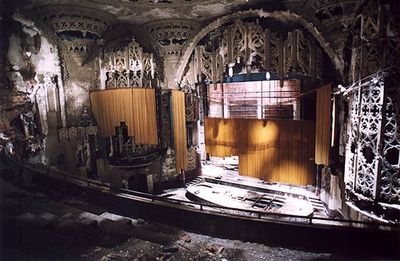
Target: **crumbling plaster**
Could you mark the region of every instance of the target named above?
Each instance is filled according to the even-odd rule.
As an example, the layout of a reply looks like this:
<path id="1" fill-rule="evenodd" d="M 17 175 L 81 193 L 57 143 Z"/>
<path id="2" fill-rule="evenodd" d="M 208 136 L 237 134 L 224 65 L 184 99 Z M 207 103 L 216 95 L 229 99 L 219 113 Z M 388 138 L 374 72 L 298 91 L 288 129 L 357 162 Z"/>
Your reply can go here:
<path id="1" fill-rule="evenodd" d="M 8 64 L 8 77 L 11 81 L 12 95 L 9 100 L 13 104 L 1 106 L 2 130 L 13 130 L 9 123 L 19 117 L 21 112 L 25 112 L 25 103 L 34 104 L 30 108 L 39 115 L 39 120 L 36 124 L 40 125 L 42 150 L 39 159 L 42 163 L 57 165 L 57 158 L 62 152 L 69 162 L 65 167 L 73 171 L 76 159 L 76 144 L 70 144 L 70 147 L 60 146 L 58 139 L 58 129 L 67 126 L 79 126 L 84 106 L 89 107 L 89 90 L 98 86 L 98 59 L 93 59 L 82 67 L 77 65 L 71 57 L 67 56 L 59 43 L 39 29 L 33 22 L 19 14 L 15 14 L 12 22 L 11 33 L 8 40 L 7 58 Z M 15 106 L 21 106 L 20 110 L 15 110 Z M 2 96 L 2 101 L 6 99 Z"/>
<path id="2" fill-rule="evenodd" d="M 215 0 L 199 0 L 195 1 L 177 0 L 169 1 L 168 3 L 162 2 L 157 3 L 152 1 L 145 0 L 131 1 L 127 0 L 107 1 L 96 1 L 96 3 L 90 2 L 89 3 L 76 0 L 30 0 L 31 6 L 35 5 L 64 4 L 92 7 L 94 6 L 100 10 L 105 11 L 114 15 L 122 21 L 138 24 L 146 23 L 155 20 L 162 19 L 179 18 L 194 19 L 199 21 L 203 21 L 231 11 L 247 2 L 240 0 L 221 1 Z"/>
<path id="3" fill-rule="evenodd" d="M 67 116 L 67 126 L 78 126 L 81 118 L 84 107 L 90 108 L 89 91 L 99 88 L 99 71 L 98 60 L 96 59 L 91 60 L 87 63 L 81 67 L 70 57 L 66 57 L 65 60 L 66 65 L 65 67 L 67 76 L 65 80 L 65 93 Z"/>
<path id="4" fill-rule="evenodd" d="M 9 46 L 7 56 L 10 65 L 9 76 L 15 91 L 25 92 L 33 102 L 36 90 L 35 87 L 44 77 L 51 78 L 56 80 L 55 84 L 57 85 L 60 97 L 64 97 L 64 90 L 62 68 L 62 57 L 57 42 L 47 32 L 46 28 L 39 27 L 31 20 L 16 12 L 12 18 L 16 23 L 10 26 L 21 29 L 15 29 L 9 38 Z M 66 126 L 65 99 L 60 99 L 60 106 L 61 122 L 62 126 Z M 20 77 L 29 72 L 28 77 Z"/>

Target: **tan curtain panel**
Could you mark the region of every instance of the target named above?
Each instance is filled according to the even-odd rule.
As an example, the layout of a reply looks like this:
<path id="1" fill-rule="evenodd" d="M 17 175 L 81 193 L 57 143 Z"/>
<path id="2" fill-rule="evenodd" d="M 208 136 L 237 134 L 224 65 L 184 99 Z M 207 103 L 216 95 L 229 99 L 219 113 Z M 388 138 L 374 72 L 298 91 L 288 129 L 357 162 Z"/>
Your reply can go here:
<path id="1" fill-rule="evenodd" d="M 116 89 L 91 92 L 90 97 L 92 111 L 98 125 L 99 133 L 102 137 L 106 137 L 115 135 L 115 127 L 119 126 L 121 122 L 125 122 L 128 127 L 128 135 L 134 137 L 136 143 L 141 144 L 158 144 L 157 126 L 156 109 L 155 90 L 146 88 L 141 89 L 133 88 L 128 88 L 124 89 Z"/>
<path id="2" fill-rule="evenodd" d="M 172 107 L 174 139 L 175 146 L 176 160 L 176 169 L 179 173 L 181 169 L 182 170 L 186 170 L 187 166 L 187 162 L 186 137 L 186 128 L 185 105 L 185 93 L 180 91 L 175 91 L 175 89 L 172 93 Z"/>
<path id="3" fill-rule="evenodd" d="M 206 152 L 212 156 L 221 157 L 234 155 L 239 156 L 239 174 L 259 178 L 263 180 L 281 182 L 301 185 L 314 184 L 315 181 L 314 176 L 313 162 L 309 160 L 314 156 L 314 123 L 309 121 L 277 120 L 270 120 L 266 121 L 254 119 L 233 119 L 205 118 L 205 134 Z"/>
<path id="4" fill-rule="evenodd" d="M 315 163 L 320 164 L 329 165 L 329 156 L 331 125 L 331 114 L 330 110 L 331 102 L 331 84 L 322 87 L 317 90 L 316 113 L 316 126 L 315 149 Z"/>

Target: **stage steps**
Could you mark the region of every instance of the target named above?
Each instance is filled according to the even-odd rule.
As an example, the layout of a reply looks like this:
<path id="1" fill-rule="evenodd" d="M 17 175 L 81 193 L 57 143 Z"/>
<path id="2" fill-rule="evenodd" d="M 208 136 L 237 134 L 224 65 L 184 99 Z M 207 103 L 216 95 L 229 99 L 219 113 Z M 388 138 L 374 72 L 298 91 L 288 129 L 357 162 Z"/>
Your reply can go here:
<path id="1" fill-rule="evenodd" d="M 327 212 L 326 208 L 320 199 L 312 197 L 308 197 L 309 200 L 313 207 L 315 213 L 316 212 L 322 212 L 326 213 Z"/>
<path id="2" fill-rule="evenodd" d="M 186 183 L 185 185 L 186 189 L 187 187 L 196 185 L 204 181 L 205 180 L 201 177 L 196 177 L 196 178 Z"/>

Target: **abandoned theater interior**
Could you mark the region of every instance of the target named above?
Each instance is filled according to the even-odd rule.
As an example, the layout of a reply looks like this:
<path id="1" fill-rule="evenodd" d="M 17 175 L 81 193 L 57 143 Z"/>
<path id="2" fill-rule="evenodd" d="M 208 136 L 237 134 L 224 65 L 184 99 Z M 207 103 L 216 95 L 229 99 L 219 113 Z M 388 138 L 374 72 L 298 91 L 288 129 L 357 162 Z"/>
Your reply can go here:
<path id="1" fill-rule="evenodd" d="M 399 258 L 400 190 L 400 89 L 398 85 L 400 53 L 400 3 L 387 0 L 236 0 L 228 1 L 206 0 L 107 0 L 88 1 L 66 0 L 7 0 L 0 3 L 0 120 L 1 180 L 16 185 L 20 179 L 23 189 L 61 187 L 69 194 L 82 195 L 82 200 L 110 207 L 113 213 L 133 218 L 138 217 L 223 237 L 310 249 L 315 247 L 355 245 L 364 249 L 380 249 L 380 254 Z"/>

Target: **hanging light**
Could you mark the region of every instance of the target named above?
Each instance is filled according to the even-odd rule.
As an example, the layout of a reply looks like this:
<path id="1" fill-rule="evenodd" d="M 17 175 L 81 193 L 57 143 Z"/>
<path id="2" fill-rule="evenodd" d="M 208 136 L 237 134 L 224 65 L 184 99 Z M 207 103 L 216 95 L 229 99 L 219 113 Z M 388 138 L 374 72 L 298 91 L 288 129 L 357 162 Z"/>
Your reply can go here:
<path id="1" fill-rule="evenodd" d="M 268 80 L 269 81 L 271 77 L 271 75 L 269 71 L 267 72 L 266 73 L 266 80 Z"/>

